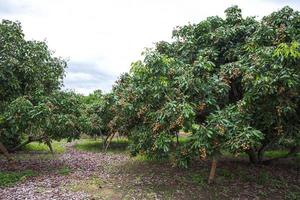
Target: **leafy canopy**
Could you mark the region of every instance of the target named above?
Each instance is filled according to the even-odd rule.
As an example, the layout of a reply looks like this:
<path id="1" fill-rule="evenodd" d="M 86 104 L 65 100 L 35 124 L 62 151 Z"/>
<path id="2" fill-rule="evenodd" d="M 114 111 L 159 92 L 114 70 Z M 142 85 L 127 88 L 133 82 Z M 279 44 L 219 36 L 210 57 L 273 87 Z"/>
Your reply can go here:
<path id="1" fill-rule="evenodd" d="M 225 10 L 226 17 L 224 19 L 217 16 L 208 18 L 200 23 L 177 27 L 173 32 L 173 42 L 167 42 L 163 41 L 156 43 L 155 48 L 146 50 L 143 54 L 144 60 L 133 63 L 130 73 L 122 75 L 114 87 L 111 96 L 111 100 L 108 104 L 115 115 L 109 122 L 111 135 L 117 132 L 127 133 L 131 141 L 131 150 L 133 154 L 140 153 L 156 157 L 165 157 L 170 155 L 176 147 L 180 164 L 186 166 L 193 157 L 203 157 L 220 154 L 223 150 L 235 153 L 245 152 L 259 159 L 261 152 L 270 145 L 279 143 L 288 146 L 296 146 L 300 144 L 299 138 L 300 88 L 300 54 L 299 50 L 300 38 L 300 14 L 289 7 L 285 7 L 280 10 L 269 15 L 258 21 L 253 17 L 243 17 L 241 10 L 236 5 Z M 188 133 L 188 142 L 183 145 L 175 145 L 175 137 L 181 129 Z"/>
<path id="2" fill-rule="evenodd" d="M 0 122 L 0 140 L 4 145 L 10 149 L 18 146 L 22 140 L 27 139 L 31 141 L 49 142 L 53 139 L 59 139 L 66 138 L 71 139 L 79 136 L 81 115 L 79 111 L 79 99 L 73 92 L 59 92 L 67 65 L 65 60 L 53 56 L 53 52 L 49 50 L 45 42 L 26 40 L 20 24 L 21 23 L 4 20 L 0 24 Z"/>

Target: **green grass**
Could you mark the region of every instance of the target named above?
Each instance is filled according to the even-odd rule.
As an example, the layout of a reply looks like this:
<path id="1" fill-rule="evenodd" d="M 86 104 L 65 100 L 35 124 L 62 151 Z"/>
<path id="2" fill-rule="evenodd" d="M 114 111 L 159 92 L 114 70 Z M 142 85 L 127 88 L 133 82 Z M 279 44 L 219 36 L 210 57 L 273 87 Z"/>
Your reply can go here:
<path id="1" fill-rule="evenodd" d="M 36 176 L 38 175 L 36 171 L 29 170 L 25 170 L 23 171 L 0 171 L 0 187 L 7 187 L 12 186 L 21 181 L 23 181 L 27 179 L 29 177 Z M 64 168 L 57 169 L 53 169 L 53 171 L 60 175 L 64 175 L 62 176 L 68 175 L 71 173 L 71 169 L 70 169 L 67 167 L 62 167 Z M 51 171 L 48 172 L 51 172 L 52 170 Z"/>
<path id="2" fill-rule="evenodd" d="M 207 184 L 207 177 L 203 176 L 205 175 L 199 174 L 192 174 L 191 176 L 191 180 L 199 186 L 202 187 Z"/>
<path id="3" fill-rule="evenodd" d="M 265 153 L 265 157 L 269 158 L 273 158 L 282 157 L 288 154 L 288 151 L 286 150 L 274 150 L 270 151 L 266 151 Z M 298 158 L 300 158 L 300 153 L 297 153 L 296 156 Z"/>
<path id="4" fill-rule="evenodd" d="M 37 142 L 33 142 L 31 143 L 26 145 L 23 149 L 24 150 L 30 152 L 30 151 L 39 152 L 50 152 L 50 151 L 48 147 L 48 146 L 42 143 Z M 54 141 L 53 143 L 52 141 L 52 146 L 55 153 L 63 153 L 65 150 L 64 146 L 63 148 L 63 143 L 66 143 L 63 141 L 59 141 L 61 142 Z"/>
<path id="5" fill-rule="evenodd" d="M 103 150 L 103 144 L 102 140 L 84 139 L 82 139 L 77 141 L 77 144 L 75 144 L 75 148 L 79 150 L 87 151 L 92 152 L 102 152 Z M 128 140 L 124 138 L 114 138 L 111 142 L 107 151 L 110 152 L 123 152 L 127 150 L 128 144 Z"/>
<path id="6" fill-rule="evenodd" d="M 288 154 L 288 151 L 286 150 L 269 150 L 264 153 L 264 158 L 268 158 L 271 159 L 276 158 L 283 157 Z M 234 155 L 229 152 L 224 151 L 223 153 L 222 151 L 222 155 L 225 157 L 232 158 L 236 157 Z M 242 158 L 248 158 L 248 155 L 245 153 L 244 152 L 240 153 L 237 157 Z M 297 153 L 295 157 L 300 159 L 300 153 Z"/>
<path id="7" fill-rule="evenodd" d="M 59 156 L 59 154 L 57 154 L 51 155 L 53 154 L 46 152 L 48 153 L 37 153 L 35 152 L 33 153 L 29 151 L 24 151 L 13 155 L 15 160 L 18 161 L 26 161 L 39 160 L 43 161 L 57 159 Z"/>
<path id="8" fill-rule="evenodd" d="M 6 172 L 0 171 L 0 187 L 8 187 L 14 185 L 18 182 L 22 181 L 29 177 L 37 175 L 36 174 L 36 173 L 30 170 L 25 170 L 27 171 L 15 172 Z"/>
<path id="9" fill-rule="evenodd" d="M 164 158 L 162 158 L 158 159 L 160 158 L 151 157 L 144 155 L 139 154 L 137 155 L 133 158 L 134 160 L 135 161 L 146 164 L 160 164 L 167 163 L 172 161 L 170 157 Z"/>
<path id="10" fill-rule="evenodd" d="M 296 200 L 300 198 L 300 192 L 289 192 L 287 193 L 285 198 L 288 200 Z"/>
<path id="11" fill-rule="evenodd" d="M 58 170 L 58 174 L 63 175 L 69 175 L 71 173 L 71 169 L 68 168 L 68 167 L 64 167 Z"/>
<path id="12" fill-rule="evenodd" d="M 233 178 L 233 173 L 227 169 L 223 168 L 219 168 L 221 169 L 218 169 L 217 173 L 220 177 L 224 177 L 226 179 L 233 179 L 234 177 Z"/>
<path id="13" fill-rule="evenodd" d="M 112 198 L 117 191 L 114 191 L 113 189 L 105 187 L 107 184 L 107 183 L 103 181 L 98 177 L 96 175 L 85 180 L 82 180 L 78 182 L 67 185 L 67 189 L 72 191 L 75 192 L 84 192 L 90 194 L 92 197 L 92 199 L 114 199 L 116 198 Z"/>

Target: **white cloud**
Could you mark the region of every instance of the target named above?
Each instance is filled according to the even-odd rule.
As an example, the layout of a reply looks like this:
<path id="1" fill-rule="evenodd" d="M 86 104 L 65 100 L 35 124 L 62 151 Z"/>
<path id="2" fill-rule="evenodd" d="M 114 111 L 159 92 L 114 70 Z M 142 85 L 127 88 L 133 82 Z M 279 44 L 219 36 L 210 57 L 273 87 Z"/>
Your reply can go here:
<path id="1" fill-rule="evenodd" d="M 108 91 L 114 81 L 120 73 L 128 71 L 130 67 L 130 63 L 140 58 L 140 54 L 144 48 L 152 46 L 154 42 L 170 39 L 172 30 L 175 26 L 187 24 L 188 22 L 196 23 L 204 19 L 209 16 L 216 15 L 222 16 L 225 9 L 232 5 L 238 5 L 242 8 L 244 15 L 263 16 L 288 4 L 295 9 L 300 10 L 300 3 L 296 0 L 285 1 L 273 0 L 254 0 L 250 1 L 240 0 L 212 0 L 208 1 L 190 0 L 105 0 L 107 1 L 88 0 L 0 0 L 0 16 L 7 19 L 18 20 L 22 23 L 24 31 L 28 39 L 47 40 L 51 49 L 55 50 L 55 55 L 69 58 L 70 62 L 68 71 L 65 83 L 65 87 L 86 94 L 91 91 L 91 88 L 95 89 L 99 88 Z M 86 72 L 86 68 L 83 63 L 93 67 L 94 72 Z M 76 67 L 75 63 L 81 63 L 81 65 Z M 102 72 L 99 77 L 96 72 Z M 87 82 L 85 86 L 80 83 Z M 89 66 L 87 70 L 92 70 Z"/>
<path id="2" fill-rule="evenodd" d="M 94 76 L 92 74 L 80 73 L 69 73 L 67 78 L 65 79 L 68 81 L 83 81 L 94 80 Z"/>

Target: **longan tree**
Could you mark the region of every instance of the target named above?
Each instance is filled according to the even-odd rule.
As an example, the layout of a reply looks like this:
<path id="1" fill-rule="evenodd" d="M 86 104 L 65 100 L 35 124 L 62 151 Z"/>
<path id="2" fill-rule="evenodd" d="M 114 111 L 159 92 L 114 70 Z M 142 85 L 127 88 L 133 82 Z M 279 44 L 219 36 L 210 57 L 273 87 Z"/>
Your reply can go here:
<path id="1" fill-rule="evenodd" d="M 269 147 L 275 144 L 280 144 L 292 149 L 291 153 L 295 152 L 299 146 L 300 121 L 300 54 L 299 50 L 300 38 L 300 14 L 289 7 L 285 7 L 257 21 L 254 17 L 243 17 L 241 10 L 236 5 L 225 10 L 226 18 L 210 17 L 197 24 L 191 24 L 176 28 L 173 32 L 173 42 L 162 41 L 157 43 L 155 47 L 144 52 L 144 60 L 133 63 L 131 70 L 128 74 L 123 75 L 115 86 L 112 94 L 115 102 L 111 105 L 117 109 L 116 115 L 111 122 L 112 128 L 118 132 L 121 127 L 123 132 L 127 134 L 131 142 L 130 146 L 132 154 L 143 154 L 155 157 L 168 157 L 176 148 L 178 165 L 187 166 L 191 160 L 197 157 L 203 158 L 213 157 L 212 180 L 216 164 L 216 157 L 225 151 L 237 154 L 243 152 L 247 153 L 251 162 L 260 164 L 263 160 L 263 153 Z M 186 144 L 178 144 L 176 138 L 180 130 L 190 133 Z"/>
<path id="2" fill-rule="evenodd" d="M 66 66 L 66 61 L 60 58 L 54 57 L 45 42 L 26 40 L 20 24 L 21 23 L 4 20 L 0 24 L 0 123 L 0 150 L 7 158 L 11 160 L 7 150 L 14 151 L 20 148 L 27 143 L 34 141 L 45 142 L 51 149 L 51 140 L 66 138 L 71 139 L 79 136 L 81 115 L 78 109 L 79 103 L 77 95 L 71 92 L 62 92 L 60 89 Z"/>

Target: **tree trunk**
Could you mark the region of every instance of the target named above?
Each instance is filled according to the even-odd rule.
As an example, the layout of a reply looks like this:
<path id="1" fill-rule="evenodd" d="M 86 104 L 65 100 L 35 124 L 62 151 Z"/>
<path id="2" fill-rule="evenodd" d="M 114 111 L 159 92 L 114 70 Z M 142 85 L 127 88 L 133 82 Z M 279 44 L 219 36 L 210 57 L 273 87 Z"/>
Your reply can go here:
<path id="1" fill-rule="evenodd" d="M 217 160 L 214 156 L 212 159 L 212 161 L 211 168 L 209 176 L 208 183 L 210 184 L 214 181 L 216 168 L 217 166 Z"/>
<path id="2" fill-rule="evenodd" d="M 261 163 L 263 161 L 264 157 L 264 153 L 265 151 L 268 146 L 268 144 L 267 144 L 265 145 L 264 145 L 258 150 L 257 155 L 257 159 L 258 163 Z"/>
<path id="3" fill-rule="evenodd" d="M 105 152 L 106 152 L 111 142 L 114 137 L 115 133 L 113 133 L 110 137 L 106 144 L 105 148 Z"/>
<path id="4" fill-rule="evenodd" d="M 92 139 L 96 141 L 97 139 L 97 135 L 93 135 L 92 137 L 94 138 Z"/>
<path id="5" fill-rule="evenodd" d="M 296 146 L 292 147 L 287 155 L 287 157 L 291 156 L 295 156 L 300 150 L 300 146 Z"/>
<path id="6" fill-rule="evenodd" d="M 257 163 L 257 157 L 254 150 L 252 149 L 248 151 L 247 152 L 249 159 L 249 161 L 253 164 Z"/>
<path id="7" fill-rule="evenodd" d="M 26 145 L 32 142 L 38 141 L 36 142 L 42 142 L 45 138 L 46 137 L 36 138 L 32 136 L 29 136 L 27 140 L 26 141 L 22 143 L 10 150 L 8 151 L 13 152 L 15 152 L 19 150 Z"/>
<path id="8" fill-rule="evenodd" d="M 111 135 L 108 135 L 103 141 L 103 145 L 102 143 L 103 147 L 102 147 L 104 151 L 107 144 L 108 140 Z"/>
<path id="9" fill-rule="evenodd" d="M 9 163 L 12 168 L 16 168 L 16 165 L 14 160 L 10 155 L 5 147 L 2 143 L 1 141 L 0 144 L 0 150 L 6 158 L 7 159 Z"/>
<path id="10" fill-rule="evenodd" d="M 33 139 L 29 137 L 28 140 L 27 140 L 24 142 L 15 147 L 14 148 L 9 150 L 11 152 L 15 152 L 23 147 L 28 144 L 34 141 L 33 140 Z"/>
<path id="11" fill-rule="evenodd" d="M 103 143 L 104 141 L 104 135 L 101 130 L 100 128 L 100 136 Z"/>
<path id="12" fill-rule="evenodd" d="M 47 139 L 46 144 L 48 147 L 52 155 L 54 155 L 54 150 L 53 150 L 51 142 L 48 140 Z"/>
<path id="13" fill-rule="evenodd" d="M 176 146 L 179 146 L 179 133 L 180 132 L 176 131 Z"/>

